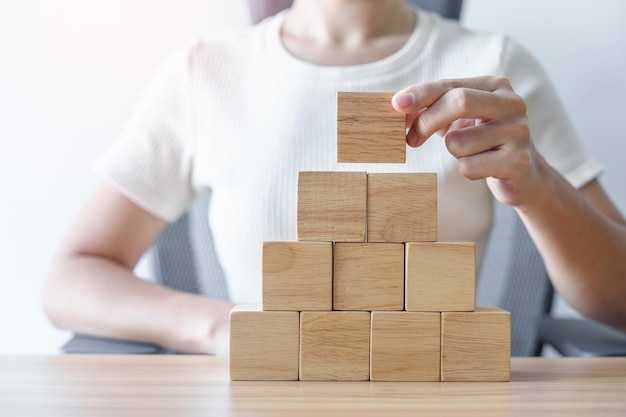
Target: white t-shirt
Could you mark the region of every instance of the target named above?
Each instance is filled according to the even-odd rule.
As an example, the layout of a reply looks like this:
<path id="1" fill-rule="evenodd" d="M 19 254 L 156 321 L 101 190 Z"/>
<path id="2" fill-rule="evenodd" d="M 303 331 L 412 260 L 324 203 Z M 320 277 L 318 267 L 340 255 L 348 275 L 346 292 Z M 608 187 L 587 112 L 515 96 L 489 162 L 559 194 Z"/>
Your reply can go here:
<path id="1" fill-rule="evenodd" d="M 515 90 L 528 103 L 528 118 L 533 139 L 539 152 L 577 188 L 597 176 L 602 168 L 583 148 L 548 79 L 536 62 L 525 50 L 504 36 L 471 32 L 456 23 L 418 10 L 418 24 L 404 47 L 389 57 L 367 64 L 342 67 L 319 66 L 295 58 L 285 50 L 278 34 L 285 12 L 245 30 L 191 43 L 172 57 L 151 82 L 117 144 L 96 163 L 96 170 L 123 194 L 148 211 L 165 220 L 173 220 L 182 213 L 198 191 L 205 187 L 213 189 L 209 221 L 232 300 L 237 303 L 257 303 L 261 302 L 262 242 L 269 240 L 296 240 L 297 175 L 299 171 L 434 172 L 438 175 L 439 240 L 476 241 L 480 260 L 491 224 L 492 197 L 484 181 L 469 181 L 458 173 L 456 160 L 448 152 L 442 139 L 435 136 L 418 149 L 408 148 L 406 164 L 344 164 L 336 162 L 336 91 L 397 91 L 412 84 L 439 79 L 487 75 L 502 75 L 510 79 Z"/>

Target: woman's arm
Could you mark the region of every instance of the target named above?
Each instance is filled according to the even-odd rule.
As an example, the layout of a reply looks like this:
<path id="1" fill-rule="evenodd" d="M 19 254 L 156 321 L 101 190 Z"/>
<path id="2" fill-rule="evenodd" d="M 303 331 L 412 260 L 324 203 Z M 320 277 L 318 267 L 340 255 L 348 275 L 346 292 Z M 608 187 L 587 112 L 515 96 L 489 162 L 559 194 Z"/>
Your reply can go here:
<path id="1" fill-rule="evenodd" d="M 626 255 L 626 222 L 607 196 L 599 183 L 595 180 L 577 190 L 556 172 L 552 172 L 547 179 L 544 192 L 538 192 L 536 201 L 530 202 L 516 209 L 543 256 L 549 274 L 555 287 L 568 302 L 582 313 L 590 317 L 626 331 Z"/>
<path id="2" fill-rule="evenodd" d="M 532 144 L 524 100 L 514 92 L 509 81 L 505 77 L 485 77 L 437 81 L 414 85 L 396 94 L 391 102 L 397 110 L 407 114 L 407 144 L 418 147 L 436 133 L 442 136 L 450 153 L 457 158 L 460 172 L 470 180 L 485 179 L 497 200 L 516 208 L 542 255 L 555 286 L 568 302 L 584 314 L 622 329 L 626 330 L 626 223 L 597 182 L 592 181 L 580 190 L 575 189 L 555 170 L 549 166 Z"/>
<path id="3" fill-rule="evenodd" d="M 154 240 L 165 225 L 163 221 L 147 212 L 108 185 L 102 185 L 88 203 L 71 229 L 53 263 L 43 296 L 44 310 L 52 322 L 58 327 L 81 333 L 154 343 L 172 350 L 194 353 L 226 353 L 228 345 L 228 316 L 232 305 L 227 302 L 175 291 L 137 278 L 131 273 L 139 258 Z"/>

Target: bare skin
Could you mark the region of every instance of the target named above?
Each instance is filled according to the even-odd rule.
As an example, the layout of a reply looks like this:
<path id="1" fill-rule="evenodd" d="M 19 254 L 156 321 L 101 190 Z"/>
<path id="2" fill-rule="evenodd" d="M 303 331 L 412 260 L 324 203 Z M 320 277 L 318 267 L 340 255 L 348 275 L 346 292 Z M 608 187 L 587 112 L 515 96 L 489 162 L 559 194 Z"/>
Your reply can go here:
<path id="1" fill-rule="evenodd" d="M 405 8 L 401 1 L 393 0 L 366 1 L 322 0 L 317 2 L 308 0 L 300 1 L 296 0 L 284 22 L 281 35 L 284 46 L 296 57 L 321 65 L 337 66 L 362 64 L 375 61 L 388 56 L 402 48 L 410 36 L 416 23 L 416 15 Z"/>
<path id="2" fill-rule="evenodd" d="M 437 132 L 443 136 L 448 149 L 458 160 L 459 169 L 464 176 L 474 180 L 485 179 L 495 198 L 516 209 L 541 253 L 555 287 L 570 304 L 588 316 L 626 330 L 626 306 L 623 301 L 626 291 L 626 222 L 595 179 L 577 191 L 556 171 L 550 167 L 532 145 L 526 117 L 526 106 L 523 100 L 514 93 L 508 80 L 496 77 L 480 77 L 460 80 L 443 80 L 411 86 L 397 94 L 392 102 L 396 109 L 407 114 L 408 135 L 407 142 L 410 146 L 418 147 Z"/>
<path id="3" fill-rule="evenodd" d="M 226 353 L 228 345 L 228 316 L 233 304 L 177 291 L 136 278 L 132 271 L 139 258 L 154 240 L 165 224 L 162 220 L 145 211 L 108 185 L 102 185 L 84 208 L 66 238 L 54 262 L 44 296 L 44 309 L 54 324 L 59 327 L 88 334 L 149 342 L 177 351 L 195 353 Z"/>
<path id="4" fill-rule="evenodd" d="M 596 180 L 576 191 L 545 162 L 532 145 L 527 123 L 525 102 L 512 90 L 507 80 L 495 77 L 436 81 L 411 86 L 396 94 L 392 103 L 397 110 L 407 114 L 408 130 L 407 144 L 419 147 L 436 132 L 442 134 L 449 150 L 458 160 L 460 172 L 470 179 L 485 179 L 496 198 L 517 210 L 543 256 L 555 286 L 568 302 L 585 314 L 626 331 L 626 226 L 626 222 Z M 179 292 L 137 279 L 132 273 L 135 264 L 164 226 L 164 222 L 139 207 L 110 186 L 102 185 L 83 210 L 64 242 L 53 265 L 43 299 L 45 311 L 56 326 L 79 332 L 152 342 L 171 349 L 186 352 L 224 353 L 228 345 L 228 315 L 232 305 L 226 302 Z M 321 65 L 352 65 L 373 61 L 392 54 L 404 45 L 415 25 L 415 15 L 399 0 L 296 0 L 286 18 L 281 34 L 284 45 L 294 56 Z"/>

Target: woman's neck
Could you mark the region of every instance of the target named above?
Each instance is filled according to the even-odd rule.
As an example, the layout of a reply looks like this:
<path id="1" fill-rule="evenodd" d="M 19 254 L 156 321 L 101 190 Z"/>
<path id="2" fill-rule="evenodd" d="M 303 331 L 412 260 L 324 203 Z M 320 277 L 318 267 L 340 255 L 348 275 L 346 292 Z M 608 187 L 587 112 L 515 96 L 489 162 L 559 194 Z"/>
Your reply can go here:
<path id="1" fill-rule="evenodd" d="M 281 32 L 281 37 L 284 45 L 291 54 L 301 59 L 321 65 L 356 65 L 381 59 L 394 53 L 404 45 L 410 36 L 416 23 L 415 16 L 402 0 L 295 0 L 285 19 Z"/>

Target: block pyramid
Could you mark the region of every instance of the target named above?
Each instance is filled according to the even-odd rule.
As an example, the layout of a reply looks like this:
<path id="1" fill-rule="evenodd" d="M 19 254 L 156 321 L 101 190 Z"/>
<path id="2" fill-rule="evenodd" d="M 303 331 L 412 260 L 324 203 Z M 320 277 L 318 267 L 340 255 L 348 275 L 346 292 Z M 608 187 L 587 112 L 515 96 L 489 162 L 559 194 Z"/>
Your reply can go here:
<path id="1" fill-rule="evenodd" d="M 510 376 L 511 313 L 495 307 L 475 307 L 476 270 L 474 242 L 439 242 L 437 231 L 437 177 L 432 173 L 369 174 L 364 172 L 300 172 L 298 179 L 298 240 L 263 242 L 263 306 L 236 306 L 230 314 L 230 380 L 508 381 Z M 391 93 L 337 93 L 337 162 L 405 162 L 405 117 L 391 108 Z"/>

